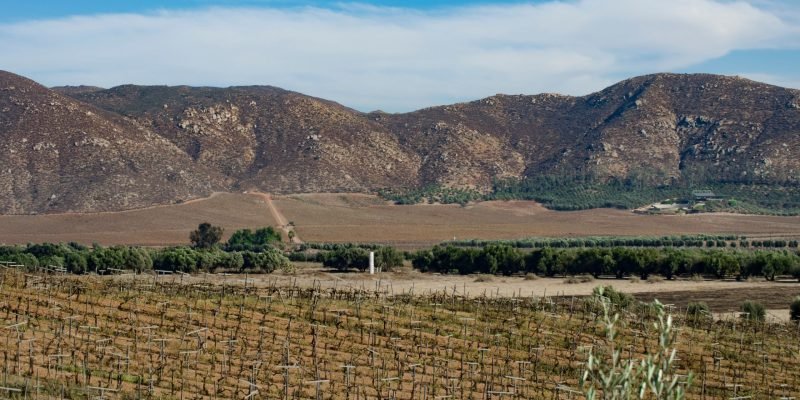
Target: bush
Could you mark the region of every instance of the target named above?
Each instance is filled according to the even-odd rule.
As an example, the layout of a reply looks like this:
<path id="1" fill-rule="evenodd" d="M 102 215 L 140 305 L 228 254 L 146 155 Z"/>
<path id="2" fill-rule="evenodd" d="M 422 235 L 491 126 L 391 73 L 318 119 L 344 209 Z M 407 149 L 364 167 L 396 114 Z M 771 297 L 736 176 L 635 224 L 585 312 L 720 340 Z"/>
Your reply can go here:
<path id="1" fill-rule="evenodd" d="M 697 323 L 708 320 L 711 317 L 710 310 L 707 304 L 703 302 L 690 302 L 687 306 L 687 318 L 690 323 Z"/>
<path id="2" fill-rule="evenodd" d="M 742 305 L 741 309 L 743 313 L 742 318 L 747 320 L 760 322 L 765 320 L 766 312 L 764 305 L 758 302 L 754 301 L 746 300 Z"/>
<path id="3" fill-rule="evenodd" d="M 800 320 L 800 296 L 796 296 L 792 301 L 790 305 L 790 319 L 794 321 Z"/>
<path id="4" fill-rule="evenodd" d="M 610 285 L 605 286 L 598 286 L 593 289 L 593 297 L 601 296 L 607 298 L 610 303 L 611 304 L 623 309 L 628 307 L 634 304 L 635 300 L 632 295 L 626 293 L 620 292 L 615 289 Z"/>
<path id="5" fill-rule="evenodd" d="M 590 275 L 581 275 L 579 276 L 573 276 L 568 278 L 564 280 L 564 283 L 570 284 L 583 283 L 593 282 L 594 281 L 594 277 Z"/>

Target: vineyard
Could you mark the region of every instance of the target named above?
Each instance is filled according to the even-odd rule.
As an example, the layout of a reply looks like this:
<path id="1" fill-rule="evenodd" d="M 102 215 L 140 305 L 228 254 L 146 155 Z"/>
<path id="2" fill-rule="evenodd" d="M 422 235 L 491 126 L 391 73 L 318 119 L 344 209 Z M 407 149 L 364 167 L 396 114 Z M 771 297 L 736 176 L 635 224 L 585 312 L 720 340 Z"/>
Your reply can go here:
<path id="1" fill-rule="evenodd" d="M 132 275 L 120 279 L 32 273 L 0 268 L 0 342 L 2 369 L 0 397 L 22 398 L 329 399 L 478 399 L 583 398 L 580 380 L 590 354 L 603 359 L 612 345 L 604 334 L 602 314 L 591 299 L 574 297 L 464 296 L 459 289 L 426 293 L 394 292 L 390 286 L 377 285 L 375 290 L 342 286 L 330 288 L 268 285 L 255 286 L 244 276 L 226 284 L 211 274 L 202 283 L 184 284 L 180 276 Z M 671 376 L 682 382 L 693 376 L 689 398 L 785 398 L 800 395 L 800 333 L 797 326 L 750 322 L 736 318 L 718 321 L 667 305 L 675 319 L 677 356 Z M 613 344 L 625 359 L 639 359 L 659 349 L 652 306 L 636 304 L 620 309 L 619 333 Z"/>

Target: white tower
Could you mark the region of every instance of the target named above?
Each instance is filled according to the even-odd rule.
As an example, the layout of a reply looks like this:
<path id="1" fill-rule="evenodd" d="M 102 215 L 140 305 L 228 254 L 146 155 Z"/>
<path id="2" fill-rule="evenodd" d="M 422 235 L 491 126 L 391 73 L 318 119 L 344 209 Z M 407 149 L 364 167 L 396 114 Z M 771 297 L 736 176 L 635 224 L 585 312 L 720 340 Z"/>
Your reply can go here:
<path id="1" fill-rule="evenodd" d="M 369 255 L 369 272 L 372 276 L 375 272 L 374 255 L 374 252 L 370 252 Z"/>

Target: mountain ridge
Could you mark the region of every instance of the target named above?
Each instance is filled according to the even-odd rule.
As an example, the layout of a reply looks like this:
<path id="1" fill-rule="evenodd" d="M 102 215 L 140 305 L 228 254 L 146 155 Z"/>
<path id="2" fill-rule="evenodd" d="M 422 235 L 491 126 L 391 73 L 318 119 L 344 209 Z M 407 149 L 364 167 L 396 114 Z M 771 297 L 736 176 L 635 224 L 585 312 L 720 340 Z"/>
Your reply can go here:
<path id="1" fill-rule="evenodd" d="M 43 150 L 32 148 L 39 143 L 66 155 L 46 168 L 26 168 L 28 175 L 40 177 L 35 185 L 15 185 L 0 175 L 0 186 L 12 191 L 14 199 L 0 202 L 1 213 L 88 211 L 124 209 L 201 197 L 215 190 L 257 190 L 282 193 L 313 192 L 372 192 L 385 188 L 398 190 L 434 186 L 489 190 L 496 179 L 562 174 L 587 174 L 603 179 L 635 177 L 655 186 L 689 180 L 701 183 L 708 181 L 754 182 L 781 185 L 799 183 L 800 167 L 796 150 L 800 148 L 800 91 L 733 77 L 705 74 L 652 74 L 628 79 L 586 96 L 568 96 L 556 94 L 518 95 L 499 94 L 473 101 L 426 108 L 406 113 L 360 112 L 337 103 L 270 86 L 201 87 L 123 85 L 108 89 L 78 86 L 48 89 L 16 75 L 0 71 L 0 151 L 25 138 L 37 143 L 16 150 L 30 159 L 37 159 Z M 118 144 L 120 148 L 105 158 L 68 148 L 69 141 L 44 140 L 43 132 L 55 131 L 72 138 L 86 125 L 91 136 Z M 118 184 L 99 173 L 80 172 L 75 166 L 94 165 L 96 171 L 115 164 L 116 173 L 129 179 L 116 193 L 109 187 Z M 47 177 L 49 169 L 79 177 L 70 183 Z M 37 89 L 27 94 L 7 88 L 27 81 Z M 170 169 L 184 172 L 176 186 L 167 178 Z M 0 171 L 23 169 L 3 159 Z M 32 114 L 13 102 L 34 105 L 38 111 Z M 56 195 L 58 202 L 48 202 L 42 188 Z M 64 103 L 62 109 L 48 104 L 52 102 Z M 127 164 L 139 165 L 138 169 L 119 167 Z M 83 196 L 75 187 L 91 192 Z M 87 112 L 96 116 L 86 120 Z"/>

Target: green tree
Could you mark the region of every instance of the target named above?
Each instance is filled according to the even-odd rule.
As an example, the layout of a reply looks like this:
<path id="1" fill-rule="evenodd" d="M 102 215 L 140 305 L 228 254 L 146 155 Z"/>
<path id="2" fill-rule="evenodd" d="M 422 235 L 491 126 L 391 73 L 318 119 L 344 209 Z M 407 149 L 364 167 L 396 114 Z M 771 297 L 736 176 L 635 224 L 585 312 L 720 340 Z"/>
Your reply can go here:
<path id="1" fill-rule="evenodd" d="M 340 248 L 326 254 L 323 263 L 324 267 L 334 268 L 341 271 L 347 270 L 351 268 L 356 268 L 362 271 L 366 270 L 368 267 L 368 255 L 367 251 L 361 248 Z"/>
<path id="2" fill-rule="evenodd" d="M 241 253 L 243 260 L 243 270 L 250 272 L 255 272 L 270 273 L 279 268 L 284 268 L 288 266 L 290 262 L 283 254 L 276 250 L 267 250 L 267 251 L 259 253 L 247 251 Z"/>
<path id="3" fill-rule="evenodd" d="M 76 274 L 83 274 L 87 272 L 87 260 L 86 253 L 82 252 L 71 252 L 66 254 L 64 258 L 64 266 L 69 273 Z"/>
<path id="4" fill-rule="evenodd" d="M 266 249 L 281 241 L 281 235 L 272 227 L 259 228 L 254 232 L 249 229 L 243 229 L 235 231 L 228 240 L 225 246 L 225 251 L 254 251 L 258 252 Z"/>
<path id="5" fill-rule="evenodd" d="M 194 248 L 198 248 L 209 249 L 215 247 L 221 240 L 223 233 L 223 228 L 214 226 L 207 222 L 204 222 L 199 225 L 197 230 L 192 231 L 190 234 L 190 240 Z"/>
<path id="6" fill-rule="evenodd" d="M 393 247 L 384 246 L 375 251 L 375 265 L 383 271 L 390 271 L 394 268 L 403 266 L 403 255 Z"/>
<path id="7" fill-rule="evenodd" d="M 713 251 L 709 251 L 706 255 L 706 264 L 708 268 L 708 272 L 715 274 L 718 278 L 722 279 L 730 275 L 738 275 L 740 272 L 740 264 L 738 258 L 726 251 L 715 250 Z"/>

